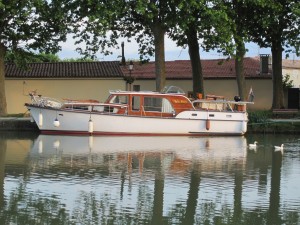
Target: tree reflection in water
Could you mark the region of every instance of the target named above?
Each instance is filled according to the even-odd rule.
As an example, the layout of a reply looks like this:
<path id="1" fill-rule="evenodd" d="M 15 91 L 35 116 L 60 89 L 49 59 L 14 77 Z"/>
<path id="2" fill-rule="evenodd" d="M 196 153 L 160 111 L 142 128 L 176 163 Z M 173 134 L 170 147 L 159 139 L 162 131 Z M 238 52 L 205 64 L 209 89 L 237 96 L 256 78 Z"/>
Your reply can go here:
<path id="1" fill-rule="evenodd" d="M 245 167 L 256 161 L 253 155 L 247 156 L 246 162 L 233 159 L 218 162 L 222 175 L 233 182 L 228 186 L 222 186 L 226 188 L 232 188 L 233 198 L 232 205 L 222 199 L 226 193 L 219 187 L 220 183 L 212 183 L 217 190 L 215 198 L 205 199 L 204 186 L 208 179 L 216 179 L 215 162 L 208 163 L 195 158 L 180 161 L 181 165 L 179 172 L 184 174 L 187 189 L 185 200 L 169 205 L 167 211 L 165 211 L 166 198 L 165 193 L 167 187 L 166 182 L 176 175 L 170 176 L 170 167 L 166 167 L 164 161 L 168 155 L 167 161 L 174 161 L 177 156 L 172 154 L 163 154 L 139 152 L 132 153 L 108 154 L 73 155 L 72 158 L 68 155 L 28 156 L 27 166 L 21 174 L 15 176 L 18 184 L 17 188 L 9 190 L 4 198 L 4 186 L 6 173 L 5 160 L 7 148 L 5 139 L 0 141 L 0 224 L 96 224 L 181 224 L 185 225 L 200 224 L 230 224 L 234 225 L 263 224 L 299 224 L 299 214 L 296 210 L 284 212 L 280 204 L 280 185 L 282 162 L 282 155 L 270 152 L 270 158 L 266 157 L 264 161 L 260 156 L 261 161 L 256 167 L 261 167 L 263 171 L 267 171 L 266 164 L 271 168 L 269 206 L 267 210 L 258 207 L 250 210 L 243 205 L 243 186 L 249 175 Z M 54 194 L 50 195 L 43 193 L 34 193 L 27 188 L 34 173 L 42 177 L 46 174 L 65 174 L 65 178 L 85 177 L 90 183 L 102 178 L 113 179 L 112 176 L 119 177 L 119 194 L 94 190 L 80 190 L 73 201 L 74 207 L 70 208 L 63 203 L 60 196 Z M 137 196 L 129 198 L 135 203 L 127 206 L 128 196 Z M 260 182 L 262 177 L 259 173 L 259 185 L 267 185 L 267 182 Z M 89 169 L 93 169 L 93 175 L 85 175 Z M 100 166 L 99 159 L 103 160 Z"/>
<path id="2" fill-rule="evenodd" d="M 6 140 L 4 140 L 0 138 L 0 209 L 1 211 L 4 205 L 4 186 L 5 170 L 5 166 L 6 144 Z M 0 221 L 1 223 L 1 219 Z"/>
<path id="3" fill-rule="evenodd" d="M 70 220 L 69 216 L 65 209 L 63 205 L 61 205 L 60 201 L 56 200 L 54 196 L 51 198 L 40 197 L 38 193 L 26 193 L 26 184 L 21 182 L 18 187 L 16 191 L 11 192 L 5 207 L 4 204 L 0 213 L 0 224 L 28 224 L 32 225 L 49 224 L 65 225 L 66 224 L 73 224 Z"/>

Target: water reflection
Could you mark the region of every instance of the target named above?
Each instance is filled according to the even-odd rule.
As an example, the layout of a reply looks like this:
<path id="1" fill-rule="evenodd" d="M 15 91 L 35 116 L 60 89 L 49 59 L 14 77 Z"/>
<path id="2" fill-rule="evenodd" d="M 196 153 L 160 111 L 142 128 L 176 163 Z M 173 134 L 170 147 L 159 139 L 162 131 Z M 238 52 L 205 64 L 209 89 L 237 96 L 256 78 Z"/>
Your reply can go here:
<path id="1" fill-rule="evenodd" d="M 0 139 L 0 210 L 1 210 L 4 204 L 4 188 L 3 188 L 5 173 L 5 167 L 6 149 L 6 141 Z"/>
<path id="2" fill-rule="evenodd" d="M 102 137 L 51 136 L 41 135 L 34 139 L 4 138 L 0 139 L 0 224 L 35 224 L 180 224 L 299 224 L 300 194 L 292 197 L 291 186 L 287 187 L 284 182 L 291 183 L 283 174 L 292 180 L 300 174 L 299 161 L 294 163 L 295 157 L 288 157 L 294 148 L 287 149 L 287 156 L 273 151 L 271 144 L 262 137 L 249 137 L 259 140 L 260 145 L 257 151 L 249 151 L 246 137 L 202 137 L 198 138 L 182 137 Z M 293 169 L 284 165 L 293 165 Z"/>

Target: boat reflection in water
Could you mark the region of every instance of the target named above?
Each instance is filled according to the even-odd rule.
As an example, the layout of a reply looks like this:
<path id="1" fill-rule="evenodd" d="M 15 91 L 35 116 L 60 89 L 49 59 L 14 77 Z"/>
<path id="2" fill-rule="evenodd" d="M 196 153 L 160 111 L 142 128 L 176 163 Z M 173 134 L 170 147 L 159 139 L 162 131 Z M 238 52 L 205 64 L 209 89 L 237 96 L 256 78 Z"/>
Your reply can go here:
<path id="1" fill-rule="evenodd" d="M 54 136 L 40 135 L 34 141 L 26 158 L 22 164 L 22 170 L 8 165 L 0 171 L 3 188 L 0 187 L 0 203 L 6 214 L 0 213 L 0 223 L 3 215 L 8 225 L 12 221 L 32 221 L 27 224 L 42 224 L 42 221 L 51 221 L 55 224 L 194 224 L 283 224 L 283 219 L 288 224 L 299 224 L 299 198 L 297 180 L 299 169 L 290 170 L 289 164 L 294 168 L 299 167 L 294 158 L 289 159 L 289 151 L 288 147 L 285 155 L 272 151 L 266 143 L 256 151 L 248 151 L 246 138 L 241 136 L 233 137 L 158 137 L 104 136 Z M 258 143 L 264 143 L 262 139 L 258 139 Z M 300 146 L 297 140 L 296 146 Z M 12 151 L 8 148 L 7 153 Z"/>
<path id="2" fill-rule="evenodd" d="M 159 137 L 151 136 L 147 137 L 143 136 L 139 137 L 133 136 L 72 136 L 40 135 L 34 142 L 31 152 L 31 154 L 43 154 L 44 156 L 57 154 L 62 155 L 81 155 L 102 154 L 114 154 L 118 155 L 126 153 L 166 153 L 173 154 L 182 159 L 191 160 L 201 159 L 202 160 L 211 160 L 208 158 L 220 159 L 224 160 L 227 156 L 231 159 L 236 158 L 244 159 L 247 147 L 247 143 L 245 137 L 186 137 Z"/>
<path id="3" fill-rule="evenodd" d="M 31 151 L 31 164 L 36 174 L 46 174 L 48 178 L 54 176 L 56 186 L 63 186 L 61 195 L 66 196 L 72 195 L 71 199 L 76 199 L 76 203 L 69 204 L 68 210 L 80 213 L 73 215 L 77 223 L 83 212 L 92 212 L 97 211 L 101 213 L 96 217 L 90 213 L 86 215 L 87 219 L 99 220 L 99 218 L 106 218 L 104 224 L 109 224 L 109 218 L 114 218 L 112 224 L 160 224 L 164 224 L 164 219 L 168 218 L 170 224 L 178 224 L 178 220 L 183 222 L 179 224 L 193 224 L 198 216 L 196 212 L 200 210 L 204 213 L 205 202 L 210 202 L 222 193 L 222 204 L 230 202 L 229 208 L 233 207 L 232 197 L 232 183 L 237 173 L 241 175 L 246 166 L 246 156 L 247 146 L 246 139 L 240 136 L 236 137 L 141 137 L 119 136 L 48 136 L 40 135 L 36 140 Z M 204 220 L 213 220 L 214 216 L 209 216 Z M 208 209 L 218 211 L 219 203 L 217 207 Z M 202 188 L 199 195 L 200 179 Z M 199 201 L 204 204 L 196 206 Z M 186 212 L 178 215 L 178 211 Z"/>

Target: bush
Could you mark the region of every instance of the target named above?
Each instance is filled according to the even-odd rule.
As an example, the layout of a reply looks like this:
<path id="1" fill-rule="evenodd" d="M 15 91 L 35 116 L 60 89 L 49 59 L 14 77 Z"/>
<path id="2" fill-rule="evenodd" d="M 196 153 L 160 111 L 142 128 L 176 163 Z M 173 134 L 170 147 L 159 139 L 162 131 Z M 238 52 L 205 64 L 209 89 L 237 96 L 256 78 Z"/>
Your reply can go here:
<path id="1" fill-rule="evenodd" d="M 260 111 L 249 111 L 248 114 L 249 124 L 266 124 L 269 120 L 270 119 L 272 118 L 272 112 L 269 110 L 264 110 Z"/>

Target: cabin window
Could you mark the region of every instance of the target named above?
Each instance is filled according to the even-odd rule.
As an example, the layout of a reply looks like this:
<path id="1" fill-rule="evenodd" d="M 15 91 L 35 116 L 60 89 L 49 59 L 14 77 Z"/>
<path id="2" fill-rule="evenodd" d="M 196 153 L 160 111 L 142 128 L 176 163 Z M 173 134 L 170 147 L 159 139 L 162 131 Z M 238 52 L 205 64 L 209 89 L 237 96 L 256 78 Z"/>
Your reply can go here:
<path id="1" fill-rule="evenodd" d="M 168 113 L 172 113 L 174 110 L 171 104 L 168 99 L 164 98 L 156 97 L 144 97 L 144 111 L 152 111 Z"/>
<path id="2" fill-rule="evenodd" d="M 128 104 L 128 99 L 127 95 L 116 95 L 114 96 L 110 99 L 109 103 L 118 104 Z"/>
<path id="3" fill-rule="evenodd" d="M 140 109 L 140 96 L 133 96 L 132 99 L 132 110 L 139 111 Z"/>

